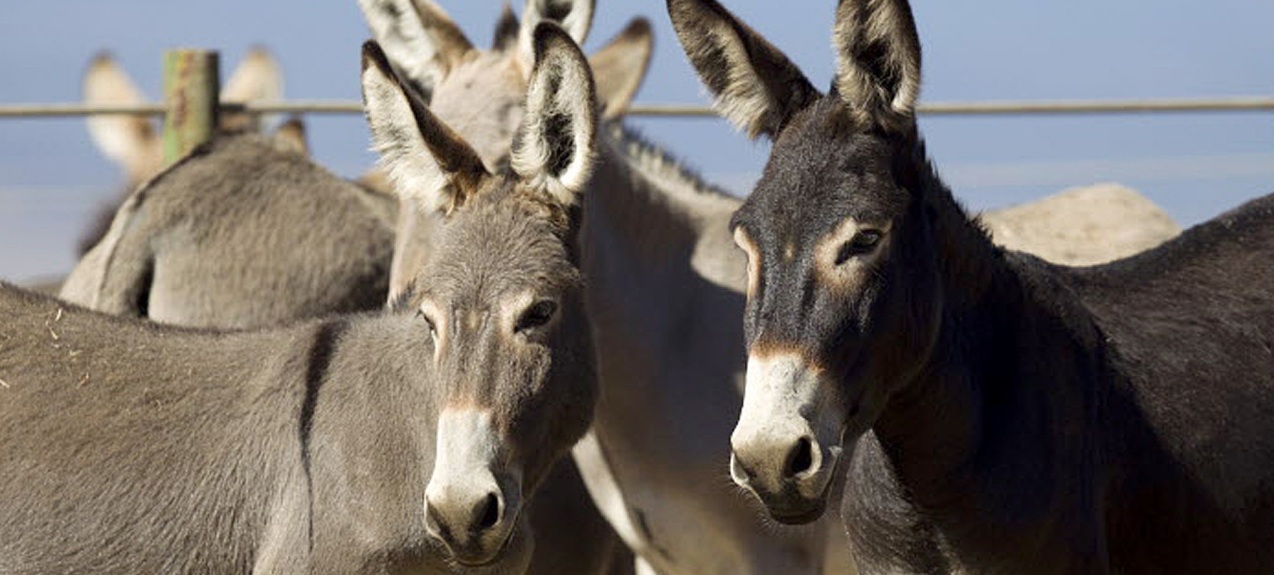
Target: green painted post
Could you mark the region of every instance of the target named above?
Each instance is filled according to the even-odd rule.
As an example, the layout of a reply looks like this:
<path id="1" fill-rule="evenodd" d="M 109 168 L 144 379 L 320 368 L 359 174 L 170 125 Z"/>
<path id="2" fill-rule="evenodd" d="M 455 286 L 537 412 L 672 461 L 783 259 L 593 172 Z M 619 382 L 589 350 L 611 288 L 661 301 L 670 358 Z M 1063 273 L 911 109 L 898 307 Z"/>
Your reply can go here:
<path id="1" fill-rule="evenodd" d="M 172 164 L 212 137 L 218 123 L 219 94 L 220 90 L 219 55 L 214 51 L 189 49 L 167 50 L 164 55 L 164 98 L 167 109 L 163 128 L 163 147 L 165 163 Z"/>

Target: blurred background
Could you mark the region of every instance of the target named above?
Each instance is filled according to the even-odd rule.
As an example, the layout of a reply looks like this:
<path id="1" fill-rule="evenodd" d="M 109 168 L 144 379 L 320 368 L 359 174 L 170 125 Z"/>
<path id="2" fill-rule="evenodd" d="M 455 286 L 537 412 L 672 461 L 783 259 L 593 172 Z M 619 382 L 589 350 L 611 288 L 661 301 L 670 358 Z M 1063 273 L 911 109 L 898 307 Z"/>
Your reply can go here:
<path id="1" fill-rule="evenodd" d="M 923 102 L 951 101 L 1274 96 L 1274 3 L 1267 0 L 1073 0 L 1062 2 L 912 0 L 925 56 Z M 1274 188 L 1274 112 L 1226 112 L 1110 115 L 921 117 L 930 152 L 949 184 L 970 208 L 981 209 L 1023 202 L 1073 186 L 1115 181 L 1136 189 L 1167 210 L 1180 224 L 1191 225 Z M 252 44 L 265 45 L 281 60 L 289 99 L 358 99 L 359 45 L 369 34 L 354 0 L 221 0 L 213 3 L 178 0 L 65 0 L 61 2 L 6 2 L 0 10 L 0 104 L 79 101 L 81 74 L 96 51 L 110 50 L 151 98 L 160 98 L 162 51 L 176 46 L 219 49 L 224 76 Z M 17 280 L 67 272 L 73 264 L 73 244 L 94 209 L 117 194 L 124 177 L 90 143 L 82 118 L 0 119 L 0 279 Z M 632 118 L 628 120 L 714 182 L 740 195 L 748 193 L 769 151 L 766 142 L 751 142 L 717 118 Z M 833 68 L 830 33 L 835 2 L 829 0 L 724 0 L 724 4 L 781 48 L 820 86 L 828 86 Z M 705 94 L 681 52 L 660 0 L 600 0 L 587 49 L 598 48 L 634 16 L 645 16 L 655 24 L 657 51 L 638 103 L 707 103 Z M 362 116 L 308 116 L 310 143 L 316 160 L 340 175 L 355 176 L 375 162 Z M 439 0 L 475 44 L 488 45 L 500 7 L 499 0 Z"/>

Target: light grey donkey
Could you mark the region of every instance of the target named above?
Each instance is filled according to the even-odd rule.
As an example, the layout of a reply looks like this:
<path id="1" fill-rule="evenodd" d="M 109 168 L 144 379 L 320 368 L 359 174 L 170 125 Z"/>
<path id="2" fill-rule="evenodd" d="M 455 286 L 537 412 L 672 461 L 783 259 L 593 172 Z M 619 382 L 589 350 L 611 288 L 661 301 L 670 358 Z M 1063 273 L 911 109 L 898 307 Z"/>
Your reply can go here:
<path id="1" fill-rule="evenodd" d="M 441 213 L 434 256 L 414 272 L 407 288 L 384 313 L 342 316 L 253 331 L 191 330 L 108 316 L 0 283 L 0 429 L 0 507 L 0 573 L 386 573 L 521 573 L 532 545 L 523 509 L 552 465 L 586 431 L 597 393 L 579 271 L 571 244 L 578 229 L 578 195 L 588 177 L 595 132 L 592 91 L 547 89 L 564 78 L 591 90 L 579 53 L 566 35 L 547 24 L 536 33 L 532 94 L 513 172 L 498 177 L 486 171 L 474 151 L 399 85 L 377 46 L 365 45 L 363 81 L 367 112 L 378 147 L 407 207 Z M 543 116 L 565 108 L 572 112 L 564 123 Z"/>

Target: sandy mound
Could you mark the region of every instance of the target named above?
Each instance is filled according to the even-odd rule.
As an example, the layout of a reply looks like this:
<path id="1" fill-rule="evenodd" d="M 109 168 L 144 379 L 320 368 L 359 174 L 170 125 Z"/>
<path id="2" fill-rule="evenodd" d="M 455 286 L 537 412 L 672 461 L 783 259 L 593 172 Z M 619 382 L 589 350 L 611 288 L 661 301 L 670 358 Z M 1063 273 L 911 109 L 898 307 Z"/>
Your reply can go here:
<path id="1" fill-rule="evenodd" d="M 1099 184 L 1091 186 L 1072 188 L 1030 203 L 984 212 L 981 217 L 997 243 L 1011 249 L 1029 252 L 1051 262 L 1070 265 L 1092 265 L 1119 259 L 1156 246 L 1181 233 L 1181 228 L 1162 209 L 1132 189 L 1116 184 Z"/>

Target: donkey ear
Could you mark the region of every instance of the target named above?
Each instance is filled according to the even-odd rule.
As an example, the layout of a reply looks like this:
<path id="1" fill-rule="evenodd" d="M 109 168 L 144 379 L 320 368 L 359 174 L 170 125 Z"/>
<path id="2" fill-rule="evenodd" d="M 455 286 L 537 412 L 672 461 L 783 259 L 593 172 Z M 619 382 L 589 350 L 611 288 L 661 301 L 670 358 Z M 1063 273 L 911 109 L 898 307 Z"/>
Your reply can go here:
<path id="1" fill-rule="evenodd" d="M 253 46 L 244 57 L 221 91 L 221 100 L 229 102 L 244 102 L 262 100 L 278 100 L 283 98 L 284 85 L 281 67 L 275 57 L 263 46 Z"/>
<path id="2" fill-rule="evenodd" d="M 556 24 L 544 23 L 537 27 L 533 36 L 533 45 L 536 62 L 529 79 L 525 113 L 512 149 L 512 168 L 531 187 L 544 191 L 560 204 L 571 205 L 583 190 L 591 176 L 597 128 L 597 103 L 594 84 L 587 61 L 576 43 Z"/>
<path id="3" fill-rule="evenodd" d="M 562 27 L 578 45 L 583 45 L 591 28 L 595 4 L 595 0 L 526 0 L 519 36 L 519 60 L 524 71 L 531 71 L 537 61 L 533 43 L 535 32 L 539 23 L 547 21 L 555 23 Z"/>
<path id="4" fill-rule="evenodd" d="M 720 113 L 753 138 L 764 133 L 773 139 L 794 115 L 819 97 L 819 93 L 797 67 L 778 50 L 754 31 L 741 22 L 714 0 L 667 0 L 667 5 L 675 31 L 694 68 L 715 98 L 715 105 Z"/>
<path id="5" fill-rule="evenodd" d="M 296 152 L 308 156 L 310 152 L 305 122 L 298 116 L 292 116 L 274 131 L 274 145 L 277 149 Z"/>
<path id="6" fill-rule="evenodd" d="M 110 115 L 92 115 L 87 118 L 88 131 L 93 142 L 104 155 L 124 169 L 130 181 L 140 182 L 150 178 L 161 166 L 160 140 L 155 125 L 146 116 Z M 101 52 L 93 58 L 83 78 L 83 100 L 90 105 L 134 105 L 147 103 L 147 99 L 109 53 Z"/>
<path id="7" fill-rule="evenodd" d="M 438 83 L 468 53 L 473 50 L 473 46 L 446 12 L 430 0 L 357 0 L 375 38 L 405 79 L 427 100 Z"/>
<path id="8" fill-rule="evenodd" d="M 516 45 L 518 38 L 520 26 L 516 16 L 511 7 L 509 0 L 505 0 L 502 6 L 501 13 L 497 21 L 493 39 L 492 50 L 502 52 L 507 50 Z"/>
<path id="9" fill-rule="evenodd" d="M 281 67 L 273 55 L 265 47 L 255 46 L 250 49 L 221 90 L 221 100 L 231 103 L 243 103 L 257 101 L 282 100 L 284 91 L 284 85 Z M 240 114 L 223 114 L 220 120 L 221 128 L 227 130 L 260 130 L 264 119 L 260 114 L 238 113 Z"/>
<path id="10" fill-rule="evenodd" d="M 362 86 L 365 112 L 371 129 L 375 149 L 381 156 L 380 165 L 387 172 L 400 199 L 421 210 L 449 213 L 475 192 L 488 174 L 476 152 L 431 113 L 415 91 L 403 85 L 391 67 L 385 54 L 373 40 L 363 45 L 362 67 Z"/>
<path id="11" fill-rule="evenodd" d="M 622 115 L 631 103 L 646 76 L 653 51 L 653 35 L 650 23 L 644 18 L 635 18 L 618 36 L 588 59 L 595 78 L 599 98 L 604 107 L 601 117 L 609 119 Z"/>
<path id="12" fill-rule="evenodd" d="M 892 127 L 913 122 L 921 77 L 921 49 L 911 9 L 905 0 L 841 0 L 837 8 L 834 41 L 838 54 L 836 86 L 840 96 L 861 120 L 872 121 L 886 127 Z"/>

